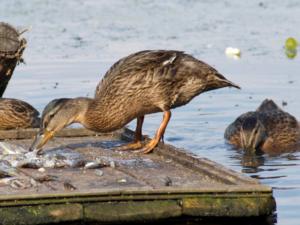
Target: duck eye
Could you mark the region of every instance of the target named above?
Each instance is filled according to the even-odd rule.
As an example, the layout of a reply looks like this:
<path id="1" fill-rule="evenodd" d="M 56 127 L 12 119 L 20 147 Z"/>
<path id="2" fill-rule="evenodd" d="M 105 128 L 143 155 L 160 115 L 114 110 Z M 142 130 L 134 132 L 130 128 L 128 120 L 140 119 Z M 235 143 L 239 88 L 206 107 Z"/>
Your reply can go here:
<path id="1" fill-rule="evenodd" d="M 49 115 L 49 120 L 50 120 L 54 117 L 54 113 L 53 113 Z"/>
<path id="2" fill-rule="evenodd" d="M 51 119 L 53 118 L 55 114 L 53 113 L 52 113 L 48 115 L 45 119 L 43 123 L 43 128 L 46 128 L 48 125 Z"/>
<path id="3" fill-rule="evenodd" d="M 46 128 L 49 122 L 48 121 L 44 121 L 43 123 L 43 127 L 41 128 Z"/>

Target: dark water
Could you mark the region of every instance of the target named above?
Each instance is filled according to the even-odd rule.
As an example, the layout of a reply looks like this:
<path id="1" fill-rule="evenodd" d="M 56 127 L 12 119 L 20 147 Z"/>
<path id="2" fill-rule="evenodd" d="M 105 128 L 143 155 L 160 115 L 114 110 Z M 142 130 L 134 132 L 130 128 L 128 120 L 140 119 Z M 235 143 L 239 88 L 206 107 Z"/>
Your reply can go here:
<path id="1" fill-rule="evenodd" d="M 282 108 L 300 119 L 300 71 L 299 56 L 291 60 L 285 56 L 283 47 L 285 39 L 290 36 L 300 39 L 300 1 L 251 1 L 247 2 L 235 0 L 229 1 L 93 1 L 34 1 L 0 0 L 0 20 L 25 27 L 31 26 L 31 31 L 25 34 L 29 43 L 24 56 L 27 63 L 17 68 L 4 96 L 25 99 L 41 111 L 47 102 L 54 98 L 62 97 L 93 96 L 94 90 L 101 77 L 111 64 L 119 58 L 135 51 L 146 49 L 180 49 L 192 54 L 214 66 L 229 79 L 241 85 L 242 90 L 224 89 L 206 93 L 196 98 L 189 105 L 174 110 L 165 138 L 168 142 L 185 148 L 224 165 L 258 179 L 263 183 L 272 186 L 277 203 L 277 223 L 281 225 L 299 225 L 300 215 L 300 153 L 298 152 L 274 156 L 263 155 L 255 157 L 247 157 L 225 143 L 223 136 L 226 126 L 242 113 L 255 109 L 266 98 L 271 98 L 281 105 L 283 101 L 288 104 Z M 161 113 L 145 117 L 145 133 L 153 135 L 161 119 Z M 241 59 L 237 60 L 226 57 L 224 51 L 227 46 L 239 47 L 243 53 Z M 129 125 L 134 128 L 134 122 Z"/>

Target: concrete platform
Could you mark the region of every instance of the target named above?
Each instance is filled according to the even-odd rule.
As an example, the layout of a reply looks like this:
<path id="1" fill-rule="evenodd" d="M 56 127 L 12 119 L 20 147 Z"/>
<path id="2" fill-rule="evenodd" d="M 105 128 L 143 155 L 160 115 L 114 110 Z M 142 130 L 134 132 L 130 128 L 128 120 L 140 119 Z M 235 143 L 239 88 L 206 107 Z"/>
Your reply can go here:
<path id="1" fill-rule="evenodd" d="M 127 129 L 107 134 L 97 134 L 83 129 L 64 129 L 57 137 L 48 143 L 44 151 L 50 151 L 57 148 L 71 149 L 80 153 L 89 160 L 102 159 L 114 164 L 98 169 L 71 168 L 47 169 L 42 173 L 52 176 L 57 176 L 56 180 L 43 181 L 38 186 L 21 189 L 14 189 L 8 186 L 0 186 L 0 224 L 35 224 L 78 221 L 105 223 L 140 221 L 147 221 L 180 217 L 255 217 L 272 215 L 276 207 L 271 188 L 260 184 L 257 180 L 252 179 L 207 159 L 189 153 L 183 149 L 179 149 L 170 145 L 160 144 L 154 153 L 146 155 L 134 152 L 120 152 L 112 150 L 111 148 L 131 140 L 133 136 L 133 132 Z M 33 129 L 22 130 L 0 131 L 0 139 L 5 139 L 6 142 L 19 144 L 28 149 L 37 130 Z M 34 179 L 41 174 L 37 169 L 20 168 L 20 173 Z"/>

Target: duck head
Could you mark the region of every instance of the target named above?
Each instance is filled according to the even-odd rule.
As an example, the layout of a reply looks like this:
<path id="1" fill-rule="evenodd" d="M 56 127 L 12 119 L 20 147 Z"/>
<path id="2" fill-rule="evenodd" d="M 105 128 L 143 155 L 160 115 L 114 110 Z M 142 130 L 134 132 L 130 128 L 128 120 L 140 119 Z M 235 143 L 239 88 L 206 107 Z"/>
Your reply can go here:
<path id="1" fill-rule="evenodd" d="M 247 151 L 254 152 L 260 149 L 267 137 L 266 129 L 259 119 L 255 116 L 252 116 L 245 119 L 242 124 L 240 133 L 241 145 L 242 148 Z"/>
<path id="2" fill-rule="evenodd" d="M 260 112 L 269 111 L 276 111 L 281 110 L 278 106 L 273 100 L 269 99 L 265 99 L 257 109 L 256 111 Z"/>
<path id="3" fill-rule="evenodd" d="M 76 98 L 74 99 L 62 98 L 53 100 L 49 103 L 48 103 L 43 112 L 40 125 L 40 129 L 33 142 L 29 150 L 31 151 L 35 151 L 39 152 L 46 143 L 59 131 L 65 127 L 73 123 L 82 121 L 85 113 L 88 107 L 89 99 L 87 98 Z"/>

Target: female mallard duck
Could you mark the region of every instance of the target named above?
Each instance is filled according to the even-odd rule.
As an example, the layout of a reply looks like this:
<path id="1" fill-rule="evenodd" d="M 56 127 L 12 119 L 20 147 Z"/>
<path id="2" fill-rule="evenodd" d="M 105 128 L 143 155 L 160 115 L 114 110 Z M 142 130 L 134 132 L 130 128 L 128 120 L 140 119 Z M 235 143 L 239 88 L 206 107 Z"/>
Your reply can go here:
<path id="1" fill-rule="evenodd" d="M 23 128 L 35 127 L 39 127 L 40 120 L 38 116 L 39 116 L 39 112 L 33 107 L 29 104 L 23 101 L 15 99 L 7 98 L 0 98 L 0 129 L 4 130 L 8 129 Z"/>
<path id="2" fill-rule="evenodd" d="M 259 150 L 268 153 L 279 153 L 295 149 L 300 146 L 300 128 L 296 118 L 281 109 L 271 100 L 265 99 L 255 112 L 248 112 L 240 116 L 231 124 L 227 128 L 225 132 L 225 137 L 229 142 L 231 144 L 239 148 L 252 151 Z"/>
<path id="3" fill-rule="evenodd" d="M 56 99 L 49 103 L 45 108 L 42 117 L 42 123 L 40 131 L 32 145 L 31 150 L 39 149 L 58 131 L 70 124 L 76 122 L 80 122 L 85 128 L 100 132 L 109 132 L 121 128 L 135 118 L 137 118 L 137 125 L 135 135 L 135 141 L 131 144 L 120 147 L 119 150 L 140 149 L 145 153 L 151 152 L 159 142 L 164 133 L 171 116 L 170 110 L 186 104 L 196 96 L 203 92 L 219 88 L 230 86 L 238 88 L 238 86 L 229 81 L 217 71 L 213 68 L 205 63 L 198 60 L 192 56 L 179 51 L 157 50 L 147 50 L 132 54 L 116 62 L 107 72 L 102 80 L 98 85 L 96 89 L 95 98 Z M 158 112 L 164 112 L 163 120 L 156 133 L 155 137 L 147 144 L 143 146 L 141 142 L 142 138 L 142 127 L 144 115 Z"/>

